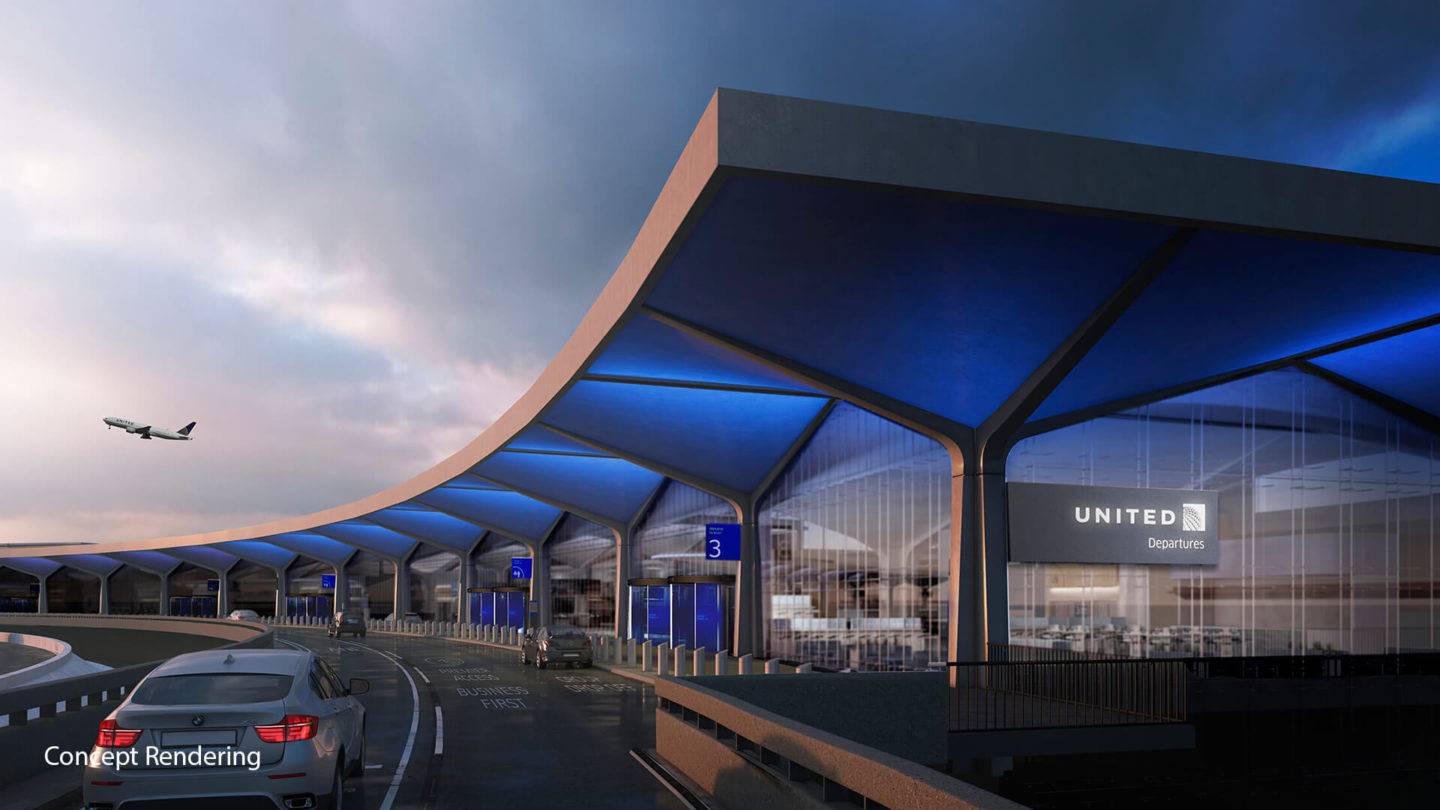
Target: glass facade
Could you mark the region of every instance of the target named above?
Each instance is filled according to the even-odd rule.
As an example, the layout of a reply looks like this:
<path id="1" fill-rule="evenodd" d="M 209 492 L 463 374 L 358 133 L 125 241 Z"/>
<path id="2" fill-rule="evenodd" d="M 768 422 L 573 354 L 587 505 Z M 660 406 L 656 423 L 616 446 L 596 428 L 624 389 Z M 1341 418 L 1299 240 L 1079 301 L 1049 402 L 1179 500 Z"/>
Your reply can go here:
<path id="1" fill-rule="evenodd" d="M 100 581 L 97 576 L 68 567 L 62 567 L 53 572 L 46 581 L 48 611 L 54 613 L 99 613 L 100 605 Z"/>
<path id="2" fill-rule="evenodd" d="M 1012 563 L 1007 567 L 1011 643 L 1138 656 L 1191 655 L 1268 655 L 1339 651 L 1362 654 L 1436 649 L 1437 587 L 1436 548 L 1440 460 L 1437 437 L 1317 377 L 1295 370 L 1267 373 L 1071 426 L 1019 442 L 1009 455 L 1008 480 L 1087 485 L 1218 490 L 1220 563 L 1216 566 L 1071 565 Z"/>
<path id="3" fill-rule="evenodd" d="M 183 562 L 168 575 L 170 596 L 169 616 L 214 617 L 218 615 L 218 573 Z M 211 591 L 210 584 L 211 580 L 216 580 L 216 589 Z"/>
<path id="4" fill-rule="evenodd" d="M 39 578 L 7 567 L 0 567 L 0 612 L 34 613 L 38 611 Z"/>
<path id="5" fill-rule="evenodd" d="M 110 575 L 110 609 L 112 614 L 121 615 L 154 615 L 159 613 L 160 591 L 160 576 L 146 572 L 129 565 L 123 565 Z"/>
<path id="6" fill-rule="evenodd" d="M 938 443 L 878 416 L 842 402 L 835 409 L 761 500 L 759 518 L 765 655 L 839 669 L 876 670 L 918 669 L 941 665 L 946 659 L 951 470 L 949 455 Z"/>
<path id="7" fill-rule="evenodd" d="M 336 574 L 335 567 L 325 562 L 302 557 L 298 557 L 286 570 L 287 582 L 287 615 L 296 616 L 318 615 L 322 613 L 328 615 L 334 608 L 334 591 L 323 587 L 322 577 Z M 329 606 L 322 606 L 320 602 L 330 602 Z M 339 606 L 340 611 L 344 609 L 343 601 Z"/>
<path id="8" fill-rule="evenodd" d="M 550 562 L 552 622 L 586 629 L 613 632 L 616 609 L 616 542 L 614 533 L 609 528 L 568 514 L 544 547 Z"/>
<path id="9" fill-rule="evenodd" d="M 357 551 L 346 565 L 347 604 L 371 618 L 384 619 L 394 611 L 395 567 L 392 562 L 365 551 Z"/>
<path id="10" fill-rule="evenodd" d="M 706 524 L 715 522 L 736 523 L 737 519 L 734 509 L 722 499 L 671 479 L 650 507 L 634 533 L 631 577 L 639 578 L 667 578 L 673 576 L 722 575 L 735 576 L 738 563 L 732 561 L 706 560 L 704 553 Z"/>
<path id="11" fill-rule="evenodd" d="M 410 609 L 426 621 L 458 621 L 461 558 L 458 554 L 420 543 L 408 563 L 410 595 Z"/>
<path id="12" fill-rule="evenodd" d="M 532 556 L 529 548 L 519 542 L 493 534 L 488 534 L 476 550 L 472 558 L 472 582 L 474 587 L 493 587 L 524 583 L 528 585 L 528 581 L 512 581 L 510 575 L 512 558 Z"/>
<path id="13" fill-rule="evenodd" d="M 275 612 L 277 577 L 273 570 L 255 563 L 241 560 L 234 565 L 227 574 L 229 607 L 231 611 L 245 609 L 255 611 L 258 616 L 273 616 Z"/>

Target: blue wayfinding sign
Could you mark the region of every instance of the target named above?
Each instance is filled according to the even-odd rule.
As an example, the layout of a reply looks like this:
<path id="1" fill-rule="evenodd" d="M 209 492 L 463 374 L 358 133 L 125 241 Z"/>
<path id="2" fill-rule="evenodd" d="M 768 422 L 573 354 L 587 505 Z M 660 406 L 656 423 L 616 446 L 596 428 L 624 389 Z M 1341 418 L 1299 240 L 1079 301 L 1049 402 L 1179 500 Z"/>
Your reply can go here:
<path id="1" fill-rule="evenodd" d="M 511 563 L 510 577 L 513 579 L 528 579 L 532 578 L 532 558 L 512 558 Z"/>
<path id="2" fill-rule="evenodd" d="M 706 527 L 705 558 L 712 560 L 740 560 L 741 532 L 741 525 L 737 523 L 707 523 Z"/>
<path id="3" fill-rule="evenodd" d="M 322 574 L 321 579 L 321 584 L 322 588 L 333 589 L 336 583 L 336 577 L 332 574 Z"/>

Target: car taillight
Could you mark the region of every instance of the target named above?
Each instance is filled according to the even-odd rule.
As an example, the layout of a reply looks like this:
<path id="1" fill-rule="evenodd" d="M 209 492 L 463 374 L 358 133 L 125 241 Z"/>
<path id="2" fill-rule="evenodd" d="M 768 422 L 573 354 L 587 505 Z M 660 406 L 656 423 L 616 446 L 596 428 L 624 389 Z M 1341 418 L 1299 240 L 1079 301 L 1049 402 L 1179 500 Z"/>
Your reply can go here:
<path id="1" fill-rule="evenodd" d="M 116 719 L 105 719 L 100 724 L 95 747 L 106 748 L 126 748 L 134 745 L 142 734 L 142 730 L 128 730 L 119 728 Z"/>
<path id="2" fill-rule="evenodd" d="M 278 724 L 270 725 L 258 725 L 254 727 L 257 735 L 262 741 L 269 743 L 278 743 L 307 740 L 314 737 L 318 729 L 318 717 L 309 715 L 285 715 Z"/>

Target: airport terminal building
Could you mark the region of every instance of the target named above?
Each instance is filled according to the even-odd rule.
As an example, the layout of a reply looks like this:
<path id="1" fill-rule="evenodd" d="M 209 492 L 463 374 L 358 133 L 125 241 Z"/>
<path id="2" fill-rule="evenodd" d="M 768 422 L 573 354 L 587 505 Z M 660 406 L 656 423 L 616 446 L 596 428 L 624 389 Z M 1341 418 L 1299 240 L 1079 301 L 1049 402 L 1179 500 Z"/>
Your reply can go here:
<path id="1" fill-rule="evenodd" d="M 422 475 L 357 502 L 270 524 L 176 537 L 0 550 L 0 611 L 325 616 L 340 609 L 484 624 L 550 624 L 843 670 L 921 670 L 1040 649 L 1109 657 L 1229 656 L 1436 651 L 1440 492 L 1440 187 L 1428 184 L 725 90 L 712 99 L 623 262 L 568 342 L 524 397 L 473 442 Z"/>

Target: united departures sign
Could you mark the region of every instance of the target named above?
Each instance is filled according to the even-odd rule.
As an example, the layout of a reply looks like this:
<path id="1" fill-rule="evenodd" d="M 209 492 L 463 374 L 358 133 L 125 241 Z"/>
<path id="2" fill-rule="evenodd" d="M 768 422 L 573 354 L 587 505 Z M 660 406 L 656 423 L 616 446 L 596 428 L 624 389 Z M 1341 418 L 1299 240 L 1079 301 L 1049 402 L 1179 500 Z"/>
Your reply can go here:
<path id="1" fill-rule="evenodd" d="M 1219 560 L 1217 491 L 1131 488 L 1013 483 L 1008 486 L 1009 558 L 1015 562 L 1106 563 L 1158 565 L 1217 565 Z"/>

